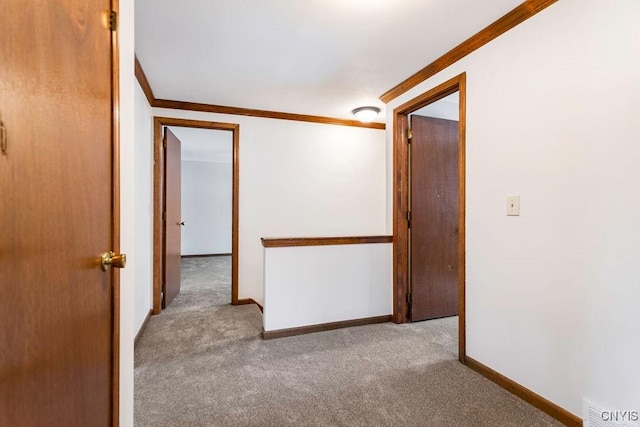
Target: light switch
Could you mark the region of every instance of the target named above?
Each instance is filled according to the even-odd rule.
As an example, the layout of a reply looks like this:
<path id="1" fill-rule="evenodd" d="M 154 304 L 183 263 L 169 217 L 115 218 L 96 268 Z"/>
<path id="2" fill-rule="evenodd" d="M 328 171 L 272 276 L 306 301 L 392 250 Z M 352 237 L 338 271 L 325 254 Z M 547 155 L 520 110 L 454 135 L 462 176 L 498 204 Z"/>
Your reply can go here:
<path id="1" fill-rule="evenodd" d="M 519 216 L 520 209 L 520 205 L 519 196 L 507 196 L 507 215 L 510 216 Z"/>

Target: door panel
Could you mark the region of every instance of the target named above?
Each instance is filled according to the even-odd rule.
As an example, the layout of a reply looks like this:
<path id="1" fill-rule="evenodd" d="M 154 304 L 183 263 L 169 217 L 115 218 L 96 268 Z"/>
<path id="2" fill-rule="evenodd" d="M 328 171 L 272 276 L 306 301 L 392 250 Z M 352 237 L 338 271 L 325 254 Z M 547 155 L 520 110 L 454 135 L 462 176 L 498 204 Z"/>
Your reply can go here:
<path id="1" fill-rule="evenodd" d="M 411 276 L 410 282 L 412 299 L 411 310 L 411 320 L 415 321 L 458 315 L 458 283 L 457 279 L 458 237 L 458 122 L 413 115 L 411 121 L 413 136 L 410 147 L 411 151 L 411 168 L 410 172 L 411 200 L 410 258 Z"/>
<path id="2" fill-rule="evenodd" d="M 165 210 L 165 252 L 164 256 L 165 262 L 165 278 L 163 286 L 164 298 L 163 307 L 167 307 L 180 292 L 181 270 L 181 175 L 181 142 L 169 129 L 165 128 L 164 140 L 165 152 Z"/>
<path id="3" fill-rule="evenodd" d="M 0 426 L 25 425 L 103 426 L 112 424 L 113 404 L 113 384 L 114 294 L 112 273 L 100 270 L 99 255 L 113 247 L 113 232 L 111 32 L 104 24 L 105 12 L 111 9 L 110 1 L 25 2 L 21 0 L 3 0 L 0 27 L 0 115 L 7 132 L 7 154 L 0 154 L 0 324 Z"/>

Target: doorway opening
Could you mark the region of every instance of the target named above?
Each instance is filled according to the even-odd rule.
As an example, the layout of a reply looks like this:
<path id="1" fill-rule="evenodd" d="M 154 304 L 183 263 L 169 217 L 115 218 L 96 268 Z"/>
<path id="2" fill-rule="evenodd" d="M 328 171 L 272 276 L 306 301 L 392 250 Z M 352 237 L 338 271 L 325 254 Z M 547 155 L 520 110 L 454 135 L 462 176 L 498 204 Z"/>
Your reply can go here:
<path id="1" fill-rule="evenodd" d="M 206 264 L 216 264 L 213 269 L 230 264 L 231 272 L 230 302 L 234 305 L 249 303 L 238 299 L 238 262 L 239 150 L 239 125 L 234 124 L 156 117 L 154 121 L 154 225 L 153 314 L 158 314 L 180 290 L 180 271 L 183 260 L 182 255 L 198 255 L 200 260 L 211 257 Z M 180 183 L 182 176 L 190 186 L 197 185 L 201 187 L 214 185 L 214 182 L 196 182 L 201 176 L 224 176 L 231 188 L 230 217 L 215 225 L 202 216 L 220 207 L 214 200 L 200 199 L 200 208 L 193 206 L 200 196 L 196 193 L 187 194 L 184 203 L 180 194 L 183 187 Z M 224 134 L 217 138 L 212 131 L 205 141 L 196 139 L 203 130 L 225 131 L 216 134 L 229 133 L 230 147 L 223 148 Z M 218 188 L 220 201 L 228 196 L 228 188 Z M 188 165 L 197 156 L 206 165 Z M 205 162 L 207 157 L 224 161 L 218 162 Z M 183 206 L 190 223 L 181 215 Z M 181 148 L 180 139 L 184 139 L 188 143 Z M 172 194 L 178 193 L 178 200 L 172 200 Z M 184 151 L 186 162 L 181 162 Z M 215 191 L 207 196 L 216 197 Z M 183 176 L 182 163 L 186 166 Z M 184 233 L 186 240 L 181 242 Z"/>
<path id="2" fill-rule="evenodd" d="M 465 330 L 465 182 L 466 74 L 463 73 L 394 109 L 394 196 L 393 217 L 394 239 L 394 297 L 393 322 L 400 323 L 458 315 L 458 359 L 464 363 L 466 357 Z"/>

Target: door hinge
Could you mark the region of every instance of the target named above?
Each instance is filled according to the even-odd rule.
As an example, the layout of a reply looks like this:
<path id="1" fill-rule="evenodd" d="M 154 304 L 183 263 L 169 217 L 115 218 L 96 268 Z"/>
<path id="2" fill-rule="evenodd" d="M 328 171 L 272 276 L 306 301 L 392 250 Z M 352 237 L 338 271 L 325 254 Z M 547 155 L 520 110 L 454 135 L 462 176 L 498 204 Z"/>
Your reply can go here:
<path id="1" fill-rule="evenodd" d="M 411 228 L 411 222 L 412 216 L 411 211 L 407 211 L 406 216 L 408 228 Z"/>
<path id="2" fill-rule="evenodd" d="M 165 298 L 165 293 L 163 292 L 161 292 L 161 304 L 164 308 Z"/>
<path id="3" fill-rule="evenodd" d="M 407 304 L 411 305 L 412 303 L 412 295 L 411 293 L 407 293 L 406 298 L 406 300 Z"/>
<path id="4" fill-rule="evenodd" d="M 118 14 L 115 10 L 110 12 L 109 23 L 109 27 L 111 31 L 117 31 L 118 27 Z"/>
<path id="5" fill-rule="evenodd" d="M 162 220 L 165 221 L 166 219 L 166 212 L 163 211 L 162 214 Z"/>
<path id="6" fill-rule="evenodd" d="M 407 137 L 408 143 L 412 143 L 411 142 L 413 136 L 413 133 L 411 128 L 408 128 L 407 131 Z"/>

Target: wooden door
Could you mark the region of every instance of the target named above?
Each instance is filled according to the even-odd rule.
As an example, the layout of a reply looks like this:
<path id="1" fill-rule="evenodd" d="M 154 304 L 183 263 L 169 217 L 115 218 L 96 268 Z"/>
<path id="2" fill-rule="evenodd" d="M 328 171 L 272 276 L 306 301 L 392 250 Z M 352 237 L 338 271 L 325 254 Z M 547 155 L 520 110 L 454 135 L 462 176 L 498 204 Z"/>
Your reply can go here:
<path id="1" fill-rule="evenodd" d="M 99 255 L 114 248 L 113 216 L 112 59 L 111 32 L 105 23 L 111 4 L 109 0 L 24 1 L 7 0 L 2 2 L 0 17 L 0 113 L 6 136 L 0 156 L 0 426 L 105 426 L 115 423 L 114 378 L 117 374 L 117 343 L 114 306 L 117 295 L 112 271 L 102 272 Z"/>
<path id="2" fill-rule="evenodd" d="M 456 315 L 458 314 L 458 159 L 458 122 L 412 115 L 411 124 L 413 136 L 411 141 L 410 192 L 411 215 L 410 242 L 410 264 L 411 320 L 416 321 Z"/>
<path id="3" fill-rule="evenodd" d="M 164 270 L 165 270 L 163 285 L 163 308 L 167 307 L 180 292 L 181 272 L 181 227 L 182 223 L 181 216 L 181 141 L 166 127 L 164 137 L 165 157 L 165 202 L 164 206 L 165 210 Z"/>

